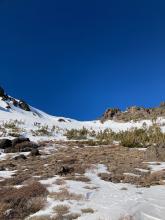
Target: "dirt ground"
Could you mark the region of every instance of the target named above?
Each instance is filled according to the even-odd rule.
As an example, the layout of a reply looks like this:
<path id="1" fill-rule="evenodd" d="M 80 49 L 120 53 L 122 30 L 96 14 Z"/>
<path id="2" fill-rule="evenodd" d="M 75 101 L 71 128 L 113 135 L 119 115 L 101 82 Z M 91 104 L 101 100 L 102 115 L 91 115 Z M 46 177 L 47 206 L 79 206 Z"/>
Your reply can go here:
<path id="1" fill-rule="evenodd" d="M 84 177 L 84 181 L 88 181 L 83 175 L 86 169 L 96 164 L 103 164 L 107 166 L 109 173 L 100 173 L 101 178 L 107 181 L 132 183 L 138 186 L 143 186 L 147 187 L 158 184 L 162 184 L 165 176 L 165 171 L 161 171 L 153 173 L 152 174 L 148 166 L 145 162 L 148 162 L 146 155 L 145 150 L 142 150 L 113 145 L 99 146 L 87 146 L 84 144 L 72 142 L 67 143 L 65 142 L 42 142 L 40 149 L 41 155 L 34 157 L 27 156 L 27 160 L 20 159 L 15 161 L 10 154 L 6 160 L 0 162 L 0 167 L 4 167 L 9 170 L 17 170 L 13 177 L 0 182 L 0 187 L 6 186 L 17 185 L 21 185 L 29 182 L 33 180 L 47 179 L 48 178 L 58 174 L 70 179 L 76 179 L 75 174 L 80 174 L 83 181 Z M 145 172 L 141 171 L 145 169 Z"/>

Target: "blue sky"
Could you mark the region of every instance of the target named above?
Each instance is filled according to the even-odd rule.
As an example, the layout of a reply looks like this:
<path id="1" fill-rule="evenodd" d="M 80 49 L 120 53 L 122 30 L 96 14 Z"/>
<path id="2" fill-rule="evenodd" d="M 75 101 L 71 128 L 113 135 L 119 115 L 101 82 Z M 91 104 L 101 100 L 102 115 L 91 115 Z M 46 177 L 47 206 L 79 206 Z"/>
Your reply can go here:
<path id="1" fill-rule="evenodd" d="M 26 100 L 32 105 L 54 115 L 61 115 L 83 120 L 88 119 L 94 119 L 100 116 L 107 107 L 117 107 L 124 109 L 129 105 L 151 106 L 158 105 L 160 101 L 165 99 L 165 13 L 165 0 L 140 0 L 136 1 L 128 0 L 104 0 L 100 1 L 86 0 L 81 1 L 73 0 L 62 0 L 58 1 L 54 0 L 30 0 L 26 1 L 18 0 L 0 0 L 0 83 L 9 93 L 18 98 L 22 98 Z"/>

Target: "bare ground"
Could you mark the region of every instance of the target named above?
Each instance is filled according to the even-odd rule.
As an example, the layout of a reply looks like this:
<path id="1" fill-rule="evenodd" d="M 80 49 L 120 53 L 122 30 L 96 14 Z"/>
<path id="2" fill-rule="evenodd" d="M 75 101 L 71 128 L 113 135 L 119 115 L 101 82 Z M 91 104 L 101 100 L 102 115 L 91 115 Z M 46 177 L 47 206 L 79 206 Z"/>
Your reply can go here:
<path id="1" fill-rule="evenodd" d="M 42 142 L 40 147 L 41 156 L 32 157 L 28 156 L 26 160 L 21 159 L 19 160 L 15 160 L 10 156 L 6 159 L 8 160 L 0 161 L 0 167 L 10 170 L 16 170 L 16 172 L 11 178 L 0 180 L 0 190 L 3 190 L 4 188 L 16 186 L 21 185 L 28 185 L 32 183 L 32 181 L 37 181 L 49 178 L 58 175 L 64 176 L 62 180 L 61 179 L 57 180 L 57 184 L 63 185 L 65 179 L 70 180 L 87 182 L 91 181 L 86 177 L 84 176 L 85 170 L 92 167 L 92 165 L 99 164 L 105 164 L 109 172 L 110 173 L 101 173 L 99 174 L 102 179 L 106 181 L 117 182 L 122 182 L 134 184 L 138 187 L 148 187 L 152 185 L 163 184 L 165 177 L 165 170 L 157 172 L 151 173 L 151 172 L 146 162 L 150 161 L 146 158 L 146 152 L 143 150 L 135 149 L 131 149 L 120 146 L 113 145 L 111 146 L 87 146 L 84 144 L 76 142 L 70 142 L 66 143 L 60 142 Z M 50 151 L 46 150 L 50 148 Z M 147 172 L 143 172 L 144 169 Z"/>

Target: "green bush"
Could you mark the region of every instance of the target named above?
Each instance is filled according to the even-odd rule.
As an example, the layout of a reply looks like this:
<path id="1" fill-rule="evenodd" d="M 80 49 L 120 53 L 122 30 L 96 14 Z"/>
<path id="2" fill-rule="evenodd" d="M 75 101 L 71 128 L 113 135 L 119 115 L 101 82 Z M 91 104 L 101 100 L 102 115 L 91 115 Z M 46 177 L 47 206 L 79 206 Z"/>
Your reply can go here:
<path id="1" fill-rule="evenodd" d="M 35 136 L 51 136 L 51 131 L 49 131 L 49 127 L 47 126 L 42 126 L 40 127 L 36 130 L 31 130 L 31 131 L 34 137 Z"/>
<path id="2" fill-rule="evenodd" d="M 67 133 L 66 131 L 65 136 L 68 138 L 66 139 L 73 140 L 84 140 L 88 138 L 89 131 L 85 128 L 83 126 L 83 128 L 79 130 L 75 129 L 67 130 Z"/>
<path id="3" fill-rule="evenodd" d="M 129 147 L 146 147 L 152 144 L 161 144 L 165 143 L 165 134 L 161 132 L 160 126 L 154 125 L 146 129 L 146 126 L 142 126 L 144 127 L 139 129 L 137 128 L 131 130 L 123 131 L 116 133 L 109 129 L 107 129 L 98 133 L 96 137 L 97 140 L 105 144 L 111 144 L 115 141 L 116 141 L 120 142 L 122 146 Z"/>
<path id="4" fill-rule="evenodd" d="M 138 129 L 139 128 L 130 129 L 132 130 L 123 131 L 116 133 L 114 132 L 110 129 L 106 129 L 97 133 L 93 131 L 89 131 L 85 128 L 79 130 L 75 129 L 68 130 L 65 135 L 69 140 L 91 140 L 91 144 L 104 145 L 113 144 L 115 140 L 116 141 L 119 142 L 122 146 L 131 148 L 134 147 L 146 147 L 153 144 L 161 144 L 165 143 L 165 134 L 161 132 L 160 126 L 156 125 L 156 124 L 148 128 L 145 124 L 144 124 L 142 128 Z"/>

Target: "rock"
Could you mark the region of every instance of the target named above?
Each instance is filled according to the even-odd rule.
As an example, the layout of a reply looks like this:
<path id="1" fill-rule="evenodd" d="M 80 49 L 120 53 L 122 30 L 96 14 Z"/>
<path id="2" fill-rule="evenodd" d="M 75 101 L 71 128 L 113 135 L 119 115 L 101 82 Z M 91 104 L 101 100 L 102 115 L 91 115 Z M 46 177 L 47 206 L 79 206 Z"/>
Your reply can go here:
<path id="1" fill-rule="evenodd" d="M 5 167 L 3 165 L 1 166 L 0 167 L 0 171 L 5 171 Z"/>
<path id="2" fill-rule="evenodd" d="M 3 88 L 1 86 L 0 89 L 0 97 L 3 97 L 5 94 L 5 92 Z"/>
<path id="3" fill-rule="evenodd" d="M 146 159 L 152 161 L 157 160 L 161 161 L 165 161 L 165 144 L 161 144 L 163 145 L 154 145 L 147 148 L 146 153 Z"/>
<path id="4" fill-rule="evenodd" d="M 30 107 L 29 106 L 25 101 L 21 100 L 20 100 L 18 104 L 20 108 L 26 111 L 30 111 Z"/>
<path id="5" fill-rule="evenodd" d="M 114 118 L 117 114 L 121 112 L 120 109 L 116 108 L 110 108 L 108 109 L 107 109 L 105 113 L 103 115 L 101 119 L 102 123 L 103 122 L 107 120 L 113 119 L 113 116 Z"/>
<path id="6" fill-rule="evenodd" d="M 30 142 L 29 138 L 19 137 L 12 140 L 12 146 L 14 147 L 18 144 L 25 142 Z"/>
<path id="7" fill-rule="evenodd" d="M 6 106 L 6 109 L 11 109 L 11 107 L 8 103 Z"/>
<path id="8" fill-rule="evenodd" d="M 23 154 L 19 154 L 21 155 L 16 156 L 12 159 L 17 160 L 23 159 L 21 160 L 26 160 L 28 158 Z"/>
<path id="9" fill-rule="evenodd" d="M 71 173 L 75 170 L 74 169 L 73 167 L 66 166 L 62 166 L 59 172 L 57 173 L 62 176 L 62 175 L 66 175 Z"/>
<path id="10" fill-rule="evenodd" d="M 33 142 L 28 141 L 24 141 L 24 142 L 16 144 L 16 145 L 11 147 L 4 150 L 5 153 L 9 153 L 22 152 L 27 152 L 31 151 L 31 150 L 39 147 L 38 145 Z"/>
<path id="11" fill-rule="evenodd" d="M 17 107 L 18 105 L 18 101 L 14 99 L 12 101 L 14 106 Z"/>
<path id="12" fill-rule="evenodd" d="M 40 154 L 39 150 L 35 148 L 31 150 L 30 156 L 39 156 Z"/>
<path id="13" fill-rule="evenodd" d="M 61 118 L 57 120 L 60 122 L 65 122 L 65 120 Z"/>
<path id="14" fill-rule="evenodd" d="M 4 214 L 6 220 L 7 219 L 14 219 L 14 210 L 13 209 L 10 209 L 6 210 Z"/>
<path id="15" fill-rule="evenodd" d="M 12 141 L 8 139 L 1 139 L 0 142 L 0 148 L 2 149 L 6 149 L 11 147 L 12 145 Z"/>
<path id="16" fill-rule="evenodd" d="M 134 114 L 139 111 L 143 110 L 143 108 L 136 106 L 130 106 L 132 107 L 128 107 L 127 110 L 129 113 Z"/>
<path id="17" fill-rule="evenodd" d="M 6 94 L 5 93 L 2 97 L 3 102 L 4 101 L 7 101 L 9 98 L 10 97 Z"/>
<path id="18" fill-rule="evenodd" d="M 5 164 L 7 165 L 7 167 L 12 168 L 16 167 L 16 165 L 10 162 L 10 163 Z"/>

